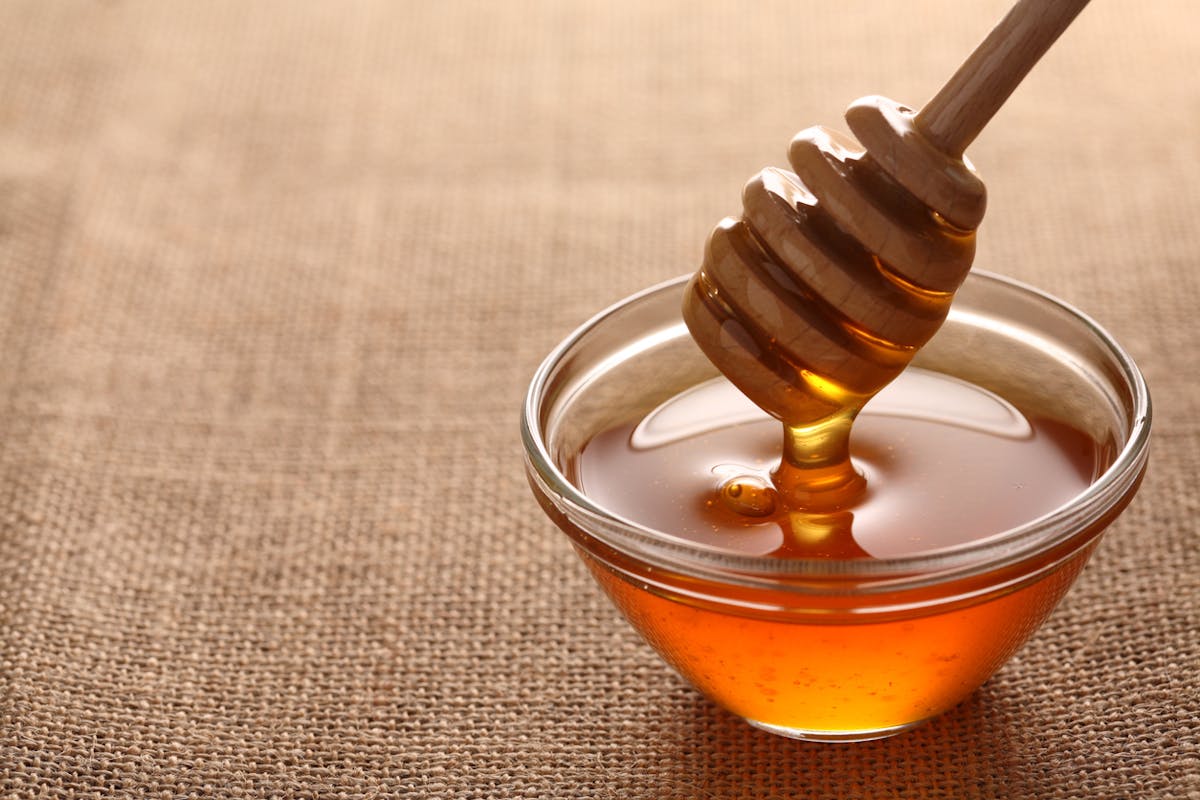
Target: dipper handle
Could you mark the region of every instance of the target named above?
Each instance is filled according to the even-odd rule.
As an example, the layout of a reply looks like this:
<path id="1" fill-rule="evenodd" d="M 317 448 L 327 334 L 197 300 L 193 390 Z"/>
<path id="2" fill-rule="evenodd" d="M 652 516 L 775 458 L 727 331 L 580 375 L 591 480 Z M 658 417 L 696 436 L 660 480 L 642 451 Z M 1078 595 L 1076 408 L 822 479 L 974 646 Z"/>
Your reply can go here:
<path id="1" fill-rule="evenodd" d="M 983 129 L 1029 71 L 1083 9 L 1090 0 L 1019 0 L 941 89 L 916 116 L 915 125 L 935 147 L 952 156 L 959 156 Z"/>

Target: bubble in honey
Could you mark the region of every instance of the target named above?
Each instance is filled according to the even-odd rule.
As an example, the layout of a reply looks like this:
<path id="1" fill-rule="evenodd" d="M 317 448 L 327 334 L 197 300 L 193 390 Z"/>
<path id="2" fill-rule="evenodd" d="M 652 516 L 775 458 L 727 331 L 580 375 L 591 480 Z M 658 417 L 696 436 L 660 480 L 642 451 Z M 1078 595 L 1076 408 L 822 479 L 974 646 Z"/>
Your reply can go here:
<path id="1" fill-rule="evenodd" d="M 777 494 L 774 488 L 764 483 L 761 479 L 751 476 L 739 476 L 723 482 L 717 492 L 722 504 L 729 510 L 740 515 L 752 517 L 768 517 L 775 513 L 777 505 Z"/>

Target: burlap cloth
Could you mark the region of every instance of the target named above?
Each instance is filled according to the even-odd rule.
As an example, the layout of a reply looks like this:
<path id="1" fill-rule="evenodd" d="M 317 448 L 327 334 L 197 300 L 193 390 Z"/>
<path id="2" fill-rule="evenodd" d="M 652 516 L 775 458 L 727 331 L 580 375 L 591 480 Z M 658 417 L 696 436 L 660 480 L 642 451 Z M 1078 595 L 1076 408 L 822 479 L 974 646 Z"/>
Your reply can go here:
<path id="1" fill-rule="evenodd" d="M 695 268 L 707 230 L 738 205 L 741 183 L 764 164 L 780 164 L 792 132 L 815 122 L 840 126 L 844 105 L 871 92 L 921 104 L 1001 15 L 1007 0 L 734 4 L 714 2 L 176 2 L 8 0 L 0 5 L 0 797 L 1123 798 L 1199 798 L 1197 490 L 1200 450 L 1196 306 L 1200 305 L 1200 18 L 1191 0 L 1096 0 L 970 151 L 992 190 L 977 264 L 1036 284 L 1088 310 L 1124 343 L 1146 372 L 1157 402 L 1153 467 L 1142 491 L 1047 627 L 970 701 L 926 727 L 886 742 L 826 747 L 757 732 L 696 696 L 621 622 L 527 493 L 516 422 L 524 387 L 544 353 L 591 313 L 634 290 Z"/>

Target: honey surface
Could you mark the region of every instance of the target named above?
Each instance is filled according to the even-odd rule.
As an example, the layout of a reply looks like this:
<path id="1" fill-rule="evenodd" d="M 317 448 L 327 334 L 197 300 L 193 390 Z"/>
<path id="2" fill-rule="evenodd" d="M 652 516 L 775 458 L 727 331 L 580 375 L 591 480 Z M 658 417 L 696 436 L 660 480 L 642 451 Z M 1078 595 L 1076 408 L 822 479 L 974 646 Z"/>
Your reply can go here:
<path id="1" fill-rule="evenodd" d="M 677 537 L 745 554 L 799 557 L 901 557 L 969 543 L 1001 533 L 1050 512 L 1086 489 L 1101 467 L 1100 449 L 1091 438 L 1063 424 L 1027 415 L 997 395 L 945 375 L 911 368 L 873 400 L 856 420 L 851 438 L 851 460 L 867 487 L 843 506 L 801 511 L 779 504 L 736 514 L 723 494 L 731 484 L 742 488 L 742 499 L 771 484 L 771 473 L 778 465 L 780 426 L 720 378 L 669 400 L 637 423 L 611 429 L 592 439 L 572 466 L 573 478 L 590 498 L 619 516 Z"/>

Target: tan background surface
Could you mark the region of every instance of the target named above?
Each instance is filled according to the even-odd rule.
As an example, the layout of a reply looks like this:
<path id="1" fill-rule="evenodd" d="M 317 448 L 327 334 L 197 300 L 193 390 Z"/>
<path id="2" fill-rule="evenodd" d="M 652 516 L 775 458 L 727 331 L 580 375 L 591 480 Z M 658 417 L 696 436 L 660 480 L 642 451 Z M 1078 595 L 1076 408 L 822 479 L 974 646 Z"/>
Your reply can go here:
<path id="1" fill-rule="evenodd" d="M 516 421 L 524 386 L 543 354 L 589 314 L 632 291 L 694 268 L 707 230 L 737 205 L 741 183 L 764 164 L 780 164 L 791 133 L 812 123 L 838 125 L 846 103 L 871 92 L 921 104 L 1002 13 L 1004 0 L 793 2 L 387 2 L 6 0 L 0 7 L 0 797 L 1137 798 L 1200 798 L 1197 527 L 1200 438 L 1196 307 L 1200 304 L 1200 14 L 1190 0 L 1096 0 L 970 151 L 992 191 L 977 264 L 1030 281 L 1082 307 L 1115 333 L 1144 367 L 1158 403 L 1153 464 L 1146 486 L 1052 621 L 968 703 L 910 736 L 858 746 L 810 746 L 757 733 L 695 696 L 616 618 L 524 487 Z"/>

